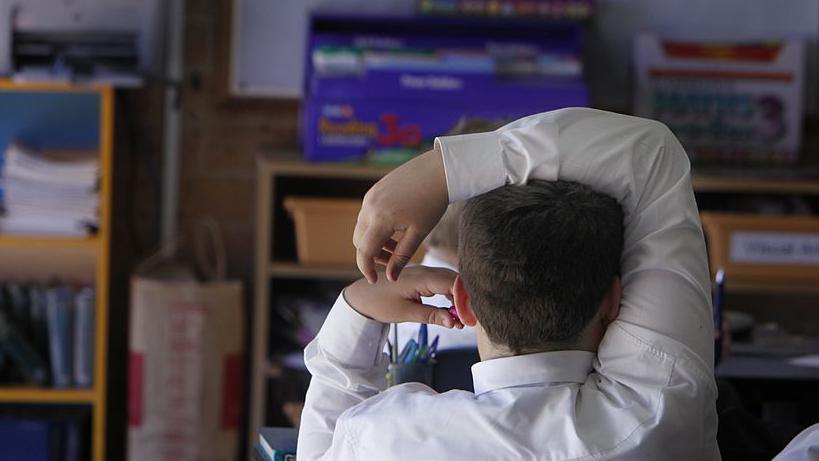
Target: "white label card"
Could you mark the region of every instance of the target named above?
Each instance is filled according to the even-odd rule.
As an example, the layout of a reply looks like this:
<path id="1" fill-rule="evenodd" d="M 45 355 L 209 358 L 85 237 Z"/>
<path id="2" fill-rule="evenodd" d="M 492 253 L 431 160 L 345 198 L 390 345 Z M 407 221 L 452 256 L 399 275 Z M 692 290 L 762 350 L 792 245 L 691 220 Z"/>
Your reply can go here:
<path id="1" fill-rule="evenodd" d="M 729 259 L 735 263 L 787 264 L 802 265 L 819 265 L 819 233 L 794 233 L 751 231 L 738 231 L 731 234 Z"/>

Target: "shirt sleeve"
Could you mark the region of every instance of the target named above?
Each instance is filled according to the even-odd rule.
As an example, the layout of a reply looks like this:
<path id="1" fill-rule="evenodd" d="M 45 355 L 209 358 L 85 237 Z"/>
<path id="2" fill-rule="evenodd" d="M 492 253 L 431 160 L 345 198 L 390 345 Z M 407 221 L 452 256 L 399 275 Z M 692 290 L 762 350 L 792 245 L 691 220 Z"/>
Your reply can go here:
<path id="1" fill-rule="evenodd" d="M 297 456 L 298 460 L 337 459 L 345 458 L 340 454 L 354 451 L 354 440 L 350 440 L 341 425 L 340 417 L 345 411 L 386 388 L 387 356 L 382 353 L 389 325 L 366 318 L 357 312 L 347 303 L 342 294 L 336 301 L 318 335 L 305 349 L 305 362 L 312 377 L 305 401 L 298 438 Z"/>
<path id="2" fill-rule="evenodd" d="M 443 155 L 450 201 L 464 200 L 507 184 L 524 184 L 530 179 L 573 181 L 587 185 L 618 200 L 624 210 L 625 240 L 621 265 L 623 288 L 621 312 L 617 322 L 644 342 L 677 356 L 684 354 L 698 358 L 705 369 L 711 370 L 713 365 L 713 325 L 710 295 L 710 284 L 704 240 L 690 179 L 690 164 L 683 148 L 668 128 L 659 122 L 591 109 L 573 108 L 539 114 L 521 119 L 490 133 L 437 138 L 434 145 Z M 600 353 L 607 344 L 604 340 Z"/>
<path id="3" fill-rule="evenodd" d="M 795 437 L 772 461 L 819 461 L 819 423 L 809 427 Z"/>

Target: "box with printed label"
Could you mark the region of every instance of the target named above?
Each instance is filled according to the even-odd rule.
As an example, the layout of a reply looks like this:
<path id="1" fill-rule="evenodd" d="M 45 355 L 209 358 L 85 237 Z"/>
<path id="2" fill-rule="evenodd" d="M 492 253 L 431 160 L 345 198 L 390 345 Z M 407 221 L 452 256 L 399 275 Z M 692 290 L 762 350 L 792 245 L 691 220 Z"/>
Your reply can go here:
<path id="1" fill-rule="evenodd" d="M 802 42 L 795 40 L 776 42 L 729 44 L 670 42 L 649 34 L 637 38 L 635 50 L 637 77 L 635 106 L 637 115 L 659 120 L 667 124 L 684 146 L 695 163 L 726 164 L 786 165 L 796 163 L 801 145 L 803 116 L 804 48 Z"/>
<path id="2" fill-rule="evenodd" d="M 368 154 L 379 156 L 399 152 L 416 152 L 430 145 L 434 137 L 445 134 L 464 119 L 478 119 L 497 124 L 531 114 L 568 106 L 588 105 L 588 91 L 583 81 L 580 54 L 582 40 L 581 29 L 575 24 L 529 27 L 487 23 L 481 28 L 459 19 L 413 18 L 411 28 L 397 26 L 407 24 L 408 18 L 314 18 L 308 49 L 303 116 L 304 147 L 307 159 L 315 161 L 342 161 L 359 159 Z"/>

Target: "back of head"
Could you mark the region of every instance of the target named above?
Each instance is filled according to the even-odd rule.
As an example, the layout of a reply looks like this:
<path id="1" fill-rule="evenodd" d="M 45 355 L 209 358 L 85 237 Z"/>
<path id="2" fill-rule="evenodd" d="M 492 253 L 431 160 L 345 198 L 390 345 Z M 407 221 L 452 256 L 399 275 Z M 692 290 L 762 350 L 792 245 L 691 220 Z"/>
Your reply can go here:
<path id="1" fill-rule="evenodd" d="M 600 303 L 614 276 L 618 274 L 623 242 L 623 217 L 621 208 L 613 198 L 573 182 L 530 181 L 526 186 L 506 186 L 471 199 L 466 203 L 461 220 L 459 252 L 461 276 L 470 295 L 471 306 L 492 343 L 506 346 L 516 354 L 570 346 L 597 312 Z"/>

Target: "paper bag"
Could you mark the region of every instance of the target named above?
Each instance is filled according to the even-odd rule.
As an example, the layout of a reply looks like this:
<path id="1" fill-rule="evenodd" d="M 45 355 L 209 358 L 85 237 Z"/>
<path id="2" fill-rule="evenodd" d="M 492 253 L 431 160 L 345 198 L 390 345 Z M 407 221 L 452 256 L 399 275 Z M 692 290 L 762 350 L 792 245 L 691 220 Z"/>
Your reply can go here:
<path id="1" fill-rule="evenodd" d="M 235 460 L 238 452 L 243 365 L 242 285 L 238 282 L 224 281 L 220 273 L 215 281 L 199 282 L 176 264 L 166 262 L 164 266 L 152 263 L 149 268 L 143 267 L 132 280 L 130 340 L 129 354 L 128 457 L 129 461 L 210 461 Z M 173 271 L 161 270 L 174 267 Z"/>

